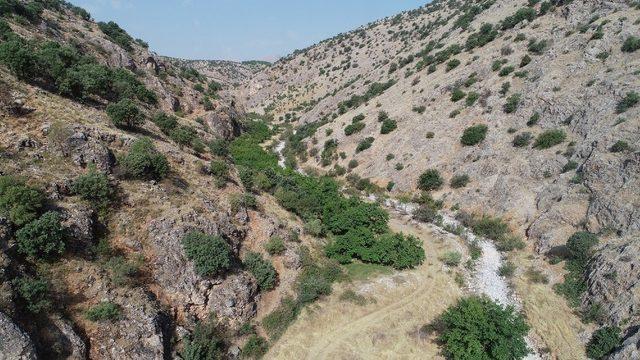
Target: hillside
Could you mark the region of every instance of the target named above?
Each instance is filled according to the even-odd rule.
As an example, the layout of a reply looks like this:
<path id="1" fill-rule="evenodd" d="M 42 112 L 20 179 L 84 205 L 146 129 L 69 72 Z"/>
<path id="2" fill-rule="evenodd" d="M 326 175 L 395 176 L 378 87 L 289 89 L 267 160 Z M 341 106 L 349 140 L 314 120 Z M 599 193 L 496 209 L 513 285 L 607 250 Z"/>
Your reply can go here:
<path id="1" fill-rule="evenodd" d="M 275 63 L 177 59 L 158 55 L 113 22 L 95 22 L 87 11 L 64 1 L 0 0 L 0 359 L 234 359 L 238 358 L 311 359 L 395 358 L 634 359 L 640 355 L 640 210 L 640 4 L 623 1 L 510 1 L 504 0 L 440 1 L 366 25 L 291 54 Z"/>
<path id="2" fill-rule="evenodd" d="M 408 200 L 419 190 L 421 175 L 431 168 L 439 175 L 436 186 L 422 185 L 448 209 L 462 209 L 465 213 L 503 218 L 535 255 L 555 265 L 565 257 L 570 236 L 580 230 L 599 235 L 597 253 L 568 295 L 578 312 L 597 311 L 597 323 L 618 325 L 629 330 L 626 335 L 633 338 L 637 319 L 639 272 L 630 269 L 627 254 L 637 247 L 640 224 L 639 118 L 638 93 L 640 86 L 638 41 L 640 13 L 636 4 L 623 1 L 441 1 L 367 25 L 292 54 L 259 73 L 240 90 L 248 109 L 272 115 L 294 131 L 285 134 L 287 163 L 311 173 L 319 171 L 343 179 L 366 193 L 389 189 L 388 196 Z M 562 265 L 540 268 L 552 280 L 548 287 L 563 281 Z"/>

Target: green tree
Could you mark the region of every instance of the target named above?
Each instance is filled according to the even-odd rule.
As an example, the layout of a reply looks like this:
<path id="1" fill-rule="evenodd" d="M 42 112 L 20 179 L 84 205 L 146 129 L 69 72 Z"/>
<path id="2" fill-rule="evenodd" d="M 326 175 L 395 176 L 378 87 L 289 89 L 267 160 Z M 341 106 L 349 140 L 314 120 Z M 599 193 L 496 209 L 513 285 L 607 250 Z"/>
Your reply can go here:
<path id="1" fill-rule="evenodd" d="M 49 299 L 49 284 L 46 280 L 29 277 L 22 277 L 14 280 L 13 285 L 15 291 L 20 298 L 24 301 L 24 305 L 29 312 L 37 314 L 49 310 L 51 307 L 51 302 Z"/>
<path id="2" fill-rule="evenodd" d="M 97 171 L 95 167 L 91 167 L 88 173 L 80 176 L 76 178 L 71 187 L 72 192 L 93 204 L 97 208 L 102 209 L 107 208 L 113 196 L 113 191 L 108 178 L 105 174 Z"/>
<path id="3" fill-rule="evenodd" d="M 198 274 L 202 276 L 214 276 L 219 274 L 231 267 L 232 255 L 230 247 L 221 237 L 208 235 L 198 231 L 194 231 L 186 234 L 182 240 L 182 244 L 187 258 L 194 262 L 195 269 Z"/>
<path id="4" fill-rule="evenodd" d="M 162 179 L 169 173 L 169 164 L 165 156 L 156 150 L 152 142 L 149 138 L 142 138 L 137 140 L 133 143 L 129 152 L 120 162 L 122 168 L 125 176 L 137 179 Z"/>
<path id="5" fill-rule="evenodd" d="M 420 175 L 418 182 L 418 188 L 424 191 L 429 191 L 438 189 L 443 185 L 444 181 L 440 174 L 438 170 L 434 169 L 429 169 L 424 172 Z"/>
<path id="6" fill-rule="evenodd" d="M 19 252 L 37 259 L 51 258 L 59 256 L 64 253 L 65 247 L 66 233 L 65 229 L 62 225 L 60 216 L 58 212 L 49 211 L 36 220 L 32 221 L 16 232 L 16 237 Z"/>
<path id="7" fill-rule="evenodd" d="M 124 99 L 116 103 L 113 103 L 107 106 L 106 111 L 115 126 L 119 128 L 134 128 L 143 124 L 145 119 L 144 115 L 132 100 L 128 99 Z"/>
<path id="8" fill-rule="evenodd" d="M 450 307 L 438 319 L 436 325 L 440 340 L 444 347 L 443 352 L 447 358 L 457 360 L 486 359 L 523 359 L 529 352 L 525 340 L 529 327 L 522 316 L 511 307 L 504 307 L 485 297 L 472 296 L 460 300 L 457 304 Z"/>
<path id="9" fill-rule="evenodd" d="M 484 140 L 488 131 L 488 127 L 483 124 L 478 124 L 465 129 L 462 136 L 460 140 L 463 145 L 468 146 L 476 145 Z"/>
<path id="10" fill-rule="evenodd" d="M 39 190 L 28 186 L 22 181 L 10 176 L 0 176 L 0 214 L 8 217 L 11 222 L 17 226 L 21 226 L 34 220 L 44 205 L 45 198 L 43 193 Z"/>

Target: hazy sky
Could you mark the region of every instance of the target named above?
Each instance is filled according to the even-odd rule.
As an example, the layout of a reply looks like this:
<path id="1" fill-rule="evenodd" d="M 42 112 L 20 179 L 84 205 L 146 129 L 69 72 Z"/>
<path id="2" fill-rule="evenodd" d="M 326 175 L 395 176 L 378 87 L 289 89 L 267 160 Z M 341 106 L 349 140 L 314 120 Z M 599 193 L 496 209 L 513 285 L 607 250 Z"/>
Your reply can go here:
<path id="1" fill-rule="evenodd" d="M 97 21 L 115 21 L 132 35 L 149 42 L 151 49 L 163 55 L 195 59 L 219 59 L 238 60 L 261 59 L 272 60 L 342 32 L 350 30 L 371 21 L 424 5 L 428 0 L 208 0 L 71 0 L 71 2 L 88 10 Z"/>

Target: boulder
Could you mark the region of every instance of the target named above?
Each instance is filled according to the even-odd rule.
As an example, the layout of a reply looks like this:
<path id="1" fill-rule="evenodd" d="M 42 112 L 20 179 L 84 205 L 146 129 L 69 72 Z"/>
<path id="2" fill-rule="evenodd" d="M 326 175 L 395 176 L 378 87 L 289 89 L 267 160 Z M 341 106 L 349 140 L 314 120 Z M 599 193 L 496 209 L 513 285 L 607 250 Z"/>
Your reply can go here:
<path id="1" fill-rule="evenodd" d="M 0 339 L 2 339 L 2 343 L 0 345 L 0 360 L 33 360 L 37 359 L 35 346 L 27 334 L 23 331 L 7 316 L 4 313 L 0 312 Z"/>

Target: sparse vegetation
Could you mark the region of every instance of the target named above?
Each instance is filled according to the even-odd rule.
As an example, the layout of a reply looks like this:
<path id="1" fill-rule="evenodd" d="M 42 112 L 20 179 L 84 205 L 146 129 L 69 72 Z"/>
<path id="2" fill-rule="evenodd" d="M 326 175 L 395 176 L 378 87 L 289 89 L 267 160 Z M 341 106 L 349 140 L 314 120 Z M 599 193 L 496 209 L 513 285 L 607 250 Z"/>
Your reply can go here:
<path id="1" fill-rule="evenodd" d="M 114 321 L 120 319 L 121 315 L 121 311 L 119 306 L 111 302 L 106 301 L 98 304 L 91 308 L 86 311 L 85 316 L 88 320 L 95 322 L 108 321 Z"/>
<path id="2" fill-rule="evenodd" d="M 253 252 L 249 252 L 246 256 L 243 261 L 244 266 L 251 272 L 256 279 L 260 289 L 266 291 L 273 289 L 275 287 L 277 279 L 277 273 L 273 265 L 268 261 L 263 259 L 260 254 Z"/>
<path id="3" fill-rule="evenodd" d="M 517 93 L 515 93 L 508 97 L 506 102 L 503 108 L 504 112 L 508 114 L 513 113 L 517 110 L 521 100 L 521 94 Z"/>
<path id="4" fill-rule="evenodd" d="M 627 110 L 636 105 L 640 102 L 640 95 L 636 92 L 632 91 L 627 93 L 623 99 L 617 104 L 616 111 L 618 114 L 626 112 Z"/>
<path id="5" fill-rule="evenodd" d="M 466 187 L 470 180 L 470 177 L 466 174 L 459 174 L 461 175 L 456 175 L 452 178 L 450 182 L 450 186 L 455 189 L 460 188 Z"/>

